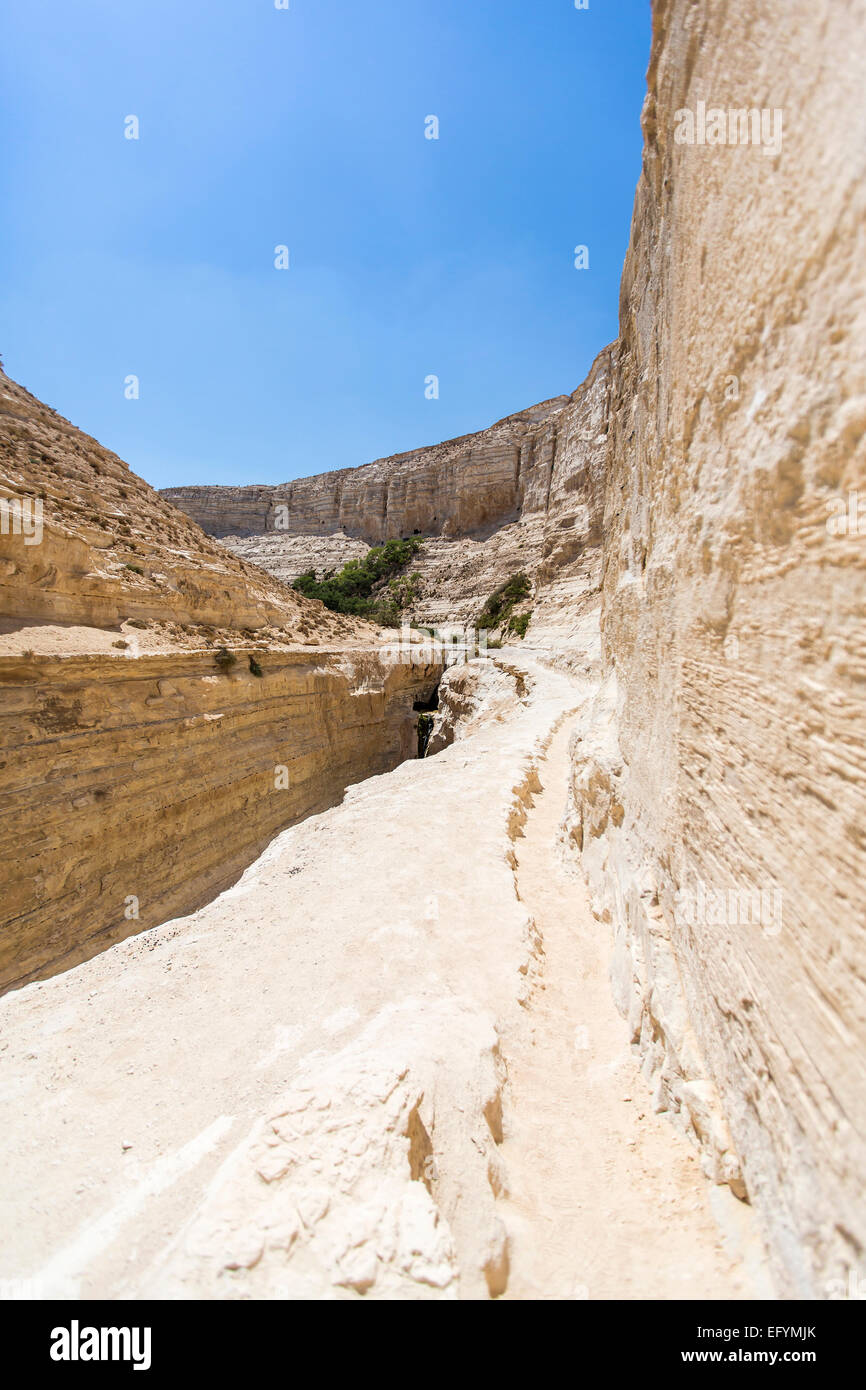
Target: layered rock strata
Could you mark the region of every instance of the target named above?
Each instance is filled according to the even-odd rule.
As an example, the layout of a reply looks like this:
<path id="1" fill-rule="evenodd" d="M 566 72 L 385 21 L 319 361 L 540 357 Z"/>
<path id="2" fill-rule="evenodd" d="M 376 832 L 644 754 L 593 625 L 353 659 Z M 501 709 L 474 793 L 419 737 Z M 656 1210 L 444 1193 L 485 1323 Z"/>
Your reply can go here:
<path id="1" fill-rule="evenodd" d="M 544 472 L 545 460 L 538 447 L 537 427 L 555 419 L 570 399 L 561 395 L 503 420 L 484 431 L 361 466 L 299 479 L 277 486 L 223 487 L 201 486 L 164 489 L 162 495 L 214 536 L 259 535 L 276 529 L 288 534 L 318 536 L 337 532 L 375 544 L 390 538 L 418 533 L 435 535 L 466 534 L 502 524 L 520 512 L 527 489 L 533 489 L 535 474 Z"/>
<path id="2" fill-rule="evenodd" d="M 519 432 L 513 486 L 496 521 L 494 509 L 485 510 L 486 524 L 479 526 L 480 513 L 452 508 L 447 526 L 428 516 L 424 544 L 411 563 L 415 596 L 403 614 L 409 621 L 443 626 L 475 622 L 490 593 L 516 573 L 525 572 L 533 583 L 534 636 L 568 647 L 585 612 L 597 606 L 601 579 L 601 546 L 611 349 L 601 351 L 584 383 L 571 395 L 525 412 L 465 440 L 438 446 L 450 458 L 455 496 L 468 497 L 476 486 L 482 503 L 486 492 L 466 460 L 483 458 L 500 447 L 503 431 Z M 362 492 L 361 484 L 343 485 L 344 506 L 313 527 L 291 517 L 289 530 L 246 535 L 247 526 L 271 527 L 272 512 L 255 514 L 226 506 L 225 494 L 251 494 L 260 490 L 207 488 L 169 490 L 165 493 L 216 534 L 223 534 L 225 547 L 288 584 L 310 569 L 319 577 L 366 553 L 368 545 L 383 538 L 356 503 Z M 367 466 L 380 478 L 393 466 L 405 507 L 388 507 L 390 534 L 410 534 L 437 482 L 440 455 L 434 449 Z M 340 473 L 303 480 L 315 496 L 330 496 Z M 363 466 L 344 475 L 366 474 Z"/>
<path id="3" fill-rule="evenodd" d="M 603 652 L 606 679 L 574 752 L 572 831 L 590 871 L 598 910 L 614 925 L 616 994 L 656 1087 L 656 1105 L 678 1115 L 705 1147 L 711 1172 L 746 1189 L 764 1223 L 783 1292 L 820 1299 L 864 1269 L 866 1120 L 862 888 L 866 876 L 863 649 L 864 540 L 850 510 L 866 485 L 866 303 L 862 131 L 865 6 L 796 0 L 747 10 L 718 1 L 656 0 L 644 126 L 646 144 L 621 292 L 621 338 L 614 355 L 604 511 Z M 701 101 L 708 108 L 765 108 L 783 123 L 782 145 L 677 141 Z"/>
<path id="4" fill-rule="evenodd" d="M 258 653 L 259 676 L 252 674 L 246 654 L 239 648 L 234 668 L 221 671 L 210 652 L 138 657 L 0 658 L 0 764 L 4 777 L 0 802 L 0 852 L 5 866 L 0 930 L 0 990 L 68 967 L 124 938 L 207 902 L 234 881 L 280 829 L 338 802 L 346 787 L 417 755 L 415 700 L 429 698 L 439 677 L 436 665 L 383 661 L 374 652 Z"/>
<path id="5" fill-rule="evenodd" d="M 391 768 L 416 752 L 414 699 L 428 697 L 439 676 L 434 652 L 422 664 L 380 657 L 378 630 L 329 612 L 225 549 L 162 499 L 118 458 L 0 373 L 0 763 L 4 892 L 0 909 L 0 990 L 69 966 L 121 939 L 204 903 L 232 882 L 279 830 L 338 801 L 347 785 Z"/>

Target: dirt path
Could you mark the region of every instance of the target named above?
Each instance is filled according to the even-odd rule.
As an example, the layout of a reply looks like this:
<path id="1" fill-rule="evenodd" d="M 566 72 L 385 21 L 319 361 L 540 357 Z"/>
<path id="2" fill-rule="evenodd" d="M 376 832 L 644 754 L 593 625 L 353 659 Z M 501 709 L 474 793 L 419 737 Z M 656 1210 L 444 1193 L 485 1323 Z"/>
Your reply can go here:
<path id="1" fill-rule="evenodd" d="M 608 930 L 592 916 L 583 883 L 559 861 L 557 843 L 567 786 L 567 748 L 572 721 L 558 731 L 540 768 L 541 789 L 517 846 L 517 888 L 543 939 L 542 971 L 522 1027 L 505 1052 L 509 1080 L 503 1149 L 511 1195 L 502 1206 L 513 1250 L 507 1298 L 608 1299 L 742 1298 L 771 1296 L 748 1209 L 724 1189 L 711 1187 L 701 1173 L 695 1152 L 666 1116 L 652 1113 L 649 1089 L 628 1046 L 625 1023 L 614 1007 L 607 972 Z"/>

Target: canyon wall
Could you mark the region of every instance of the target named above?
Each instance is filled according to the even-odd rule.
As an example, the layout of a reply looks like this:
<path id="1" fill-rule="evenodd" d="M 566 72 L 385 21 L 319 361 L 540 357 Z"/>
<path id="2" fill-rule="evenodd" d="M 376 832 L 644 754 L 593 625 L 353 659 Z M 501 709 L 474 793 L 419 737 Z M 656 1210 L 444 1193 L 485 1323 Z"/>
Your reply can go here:
<path id="1" fill-rule="evenodd" d="M 614 355 L 604 515 L 603 642 L 605 681 L 574 750 L 571 829 L 590 873 L 597 911 L 614 925 L 616 994 L 656 1085 L 656 1106 L 676 1113 L 703 1146 L 710 1172 L 748 1194 L 764 1224 L 783 1293 L 824 1298 L 865 1264 L 864 1018 L 862 883 L 866 877 L 863 604 L 866 522 L 856 522 L 866 486 L 866 322 L 864 168 L 866 9 L 860 0 L 804 0 L 736 8 L 723 0 L 657 0 L 644 117 L 645 151 L 621 293 L 621 338 Z M 701 101 L 709 108 L 765 108 L 782 113 L 782 148 L 677 141 Z"/>
<path id="2" fill-rule="evenodd" d="M 417 755 L 415 700 L 431 695 L 440 670 L 429 664 L 387 663 L 371 652 L 260 653 L 260 678 L 239 658 L 229 672 L 219 670 L 209 652 L 175 652 L 163 655 L 0 658 L 0 856 L 4 863 L 4 889 L 0 922 L 0 991 L 75 964 L 125 937 L 201 906 L 231 884 L 281 829 L 339 802 L 346 787 Z"/>
<path id="3" fill-rule="evenodd" d="M 338 532 L 376 544 L 390 538 L 420 533 L 427 535 L 463 535 L 504 524 L 521 512 L 525 492 L 545 468 L 544 448 L 536 427 L 556 418 L 570 399 L 562 395 L 514 415 L 481 432 L 355 467 L 299 479 L 281 485 L 234 487 L 199 486 L 164 489 L 161 496 L 191 517 L 213 537 L 259 535 L 275 530 L 286 534 L 318 536 Z"/>
<path id="4" fill-rule="evenodd" d="M 866 1270 L 864 1020 L 860 886 L 866 875 L 863 684 L 865 427 L 864 0 L 789 0 L 736 8 L 721 0 L 656 0 L 644 124 L 645 150 L 621 292 L 619 341 L 599 357 L 583 387 L 457 441 L 277 487 L 170 489 L 158 500 L 122 464 L 2 378 L 10 458 L 5 490 L 45 501 L 45 540 L 37 547 L 3 535 L 0 594 L 14 622 L 210 624 L 279 634 L 256 679 L 242 658 L 229 675 L 215 667 L 212 634 L 195 651 L 10 655 L 4 659 L 5 851 L 11 874 L 0 960 L 6 985 L 59 967 L 214 896 L 279 828 L 338 799 L 345 784 L 392 766 L 410 751 L 413 699 L 436 683 L 437 667 L 399 667 L 334 644 L 375 638 L 290 592 L 284 581 L 394 535 L 425 534 L 416 620 L 469 620 L 500 581 L 525 569 L 535 585 L 529 638 L 544 636 L 553 660 L 594 669 L 601 618 L 600 674 L 574 743 L 567 828 L 588 872 L 596 913 L 613 931 L 612 985 L 662 1110 L 699 1144 L 708 1175 L 751 1201 L 762 1223 L 783 1294 L 823 1299 Z M 460 672 L 454 716 L 476 710 L 475 695 Z M 273 786 L 279 764 L 289 768 L 289 789 Z M 322 645 L 321 653 L 291 651 L 292 641 Z M 139 919 L 123 916 L 130 894 L 139 900 Z"/>
<path id="5" fill-rule="evenodd" d="M 598 355 L 585 381 L 571 394 L 512 417 L 474 436 L 353 470 L 302 480 L 309 496 L 332 500 L 339 485 L 342 507 L 326 506 L 312 525 L 308 513 L 291 513 L 289 530 L 273 529 L 277 489 L 215 488 L 171 489 L 164 493 L 216 535 L 223 535 L 225 548 L 288 584 L 310 569 L 319 577 L 366 553 L 369 544 L 384 539 L 380 514 L 359 508 L 357 498 L 370 495 L 364 479 L 375 476 L 386 500 L 388 534 L 403 535 L 421 529 L 426 540 L 412 560 L 413 596 L 403 615 L 416 623 L 440 625 L 474 623 L 490 594 L 514 574 L 525 571 L 533 584 L 533 634 L 537 639 L 568 646 L 588 607 L 597 606 L 601 580 L 601 549 L 611 352 L 608 347 Z M 507 487 L 489 461 L 504 458 L 508 454 Z M 443 459 L 447 459 L 448 497 L 442 497 Z M 273 493 L 263 511 L 253 501 L 265 492 Z M 245 534 L 257 526 L 262 534 Z"/>

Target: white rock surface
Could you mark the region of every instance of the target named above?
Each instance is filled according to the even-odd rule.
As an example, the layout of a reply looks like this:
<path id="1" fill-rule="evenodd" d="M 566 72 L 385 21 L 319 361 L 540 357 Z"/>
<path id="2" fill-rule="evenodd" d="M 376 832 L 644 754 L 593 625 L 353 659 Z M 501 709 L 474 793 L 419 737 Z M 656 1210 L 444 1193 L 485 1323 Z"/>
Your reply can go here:
<path id="1" fill-rule="evenodd" d="M 528 663 L 521 674 L 522 697 L 501 700 L 498 715 L 428 760 L 411 762 L 351 789 L 342 804 L 281 834 L 234 887 L 201 911 L 127 940 L 67 973 L 0 999 L 2 1116 L 4 1272 L 49 1296 L 454 1299 L 506 1292 L 520 1217 L 507 1199 L 510 1179 L 501 1153 L 512 1131 L 506 1056 L 517 1055 L 542 984 L 542 921 L 515 892 L 520 838 L 540 786 L 538 762 L 554 728 L 581 704 L 585 690 L 570 678 Z M 655 1182 L 682 1201 L 688 1250 L 701 1249 L 709 1293 L 737 1296 L 753 1286 L 722 1246 L 701 1177 L 683 1159 L 671 1188 L 669 1153 L 678 1138 L 661 1118 L 650 1117 L 656 1128 Z M 605 1226 L 590 1221 L 574 1254 L 573 1284 L 582 1285 L 585 1243 L 605 1248 Z M 648 1294 L 661 1286 L 655 1254 L 636 1285 Z M 672 1250 L 666 1297 L 682 1286 L 682 1254 Z M 598 1131 L 584 1137 L 603 1154 L 611 1141 L 601 1108 Z M 627 1037 L 603 988 L 617 1051 Z M 517 690 L 512 659 L 512 673 L 494 675 L 493 684 Z M 560 807 L 565 797 L 565 766 L 556 780 Z M 651 1179 L 639 1200 L 653 1211 Z M 518 1172 L 522 1140 L 514 1130 Z"/>

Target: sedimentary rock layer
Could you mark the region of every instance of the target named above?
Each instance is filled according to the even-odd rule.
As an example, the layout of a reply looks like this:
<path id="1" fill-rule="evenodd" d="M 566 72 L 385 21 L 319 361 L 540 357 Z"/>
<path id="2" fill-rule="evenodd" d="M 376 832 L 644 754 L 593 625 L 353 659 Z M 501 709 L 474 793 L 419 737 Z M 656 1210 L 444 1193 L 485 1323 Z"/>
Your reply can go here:
<path id="1" fill-rule="evenodd" d="M 337 532 L 375 544 L 390 538 L 420 533 L 427 535 L 463 535 L 494 527 L 518 516 L 527 501 L 531 510 L 540 505 L 539 481 L 549 475 L 549 447 L 555 436 L 537 428 L 549 422 L 552 426 L 571 398 L 562 395 L 507 418 L 481 432 L 353 468 L 312 476 L 276 486 L 225 487 L 205 486 L 164 489 L 162 495 L 215 536 L 258 535 L 275 530 L 294 535 L 324 536 Z"/>
<path id="2" fill-rule="evenodd" d="M 752 7 L 656 0 L 648 95 L 643 114 L 646 145 L 621 293 L 621 341 L 615 350 L 604 518 L 603 645 L 607 681 L 575 750 L 573 830 L 590 868 L 598 909 L 614 923 L 616 992 L 657 1083 L 657 1105 L 679 1113 L 711 1154 L 716 1176 L 743 1182 L 764 1223 L 785 1292 L 822 1298 L 862 1260 L 866 1242 L 863 1178 L 866 1169 L 862 886 L 865 878 L 864 527 L 850 521 L 866 484 L 866 313 L 863 152 L 866 9 L 860 1 L 798 0 Z M 701 100 L 710 108 L 765 108 L 783 113 L 781 152 L 756 145 L 677 143 L 674 132 Z"/>
<path id="3" fill-rule="evenodd" d="M 279 830 L 338 802 L 346 786 L 394 767 L 417 752 L 415 699 L 429 696 L 440 674 L 436 666 L 381 661 L 374 652 L 257 653 L 262 676 L 253 675 L 241 648 L 234 667 L 220 671 L 209 652 L 138 657 L 0 658 L 0 857 L 4 862 L 4 889 L 0 914 L 0 990 L 69 966 L 132 934 L 202 905 L 234 881 Z"/>
<path id="4" fill-rule="evenodd" d="M 63 968 L 130 934 L 201 904 L 231 882 L 279 829 L 338 800 L 347 784 L 393 766 L 414 751 L 413 692 L 430 690 L 431 673 L 378 660 L 375 629 L 331 613 L 222 548 L 127 469 L 122 461 L 0 373 L 0 754 L 4 893 L 0 913 L 0 989 Z M 333 644 L 366 640 L 367 654 Z M 276 765 L 285 765 L 285 785 L 275 786 Z M 248 646 L 236 646 L 244 628 Z M 330 643 L 320 656 L 308 650 Z"/>

